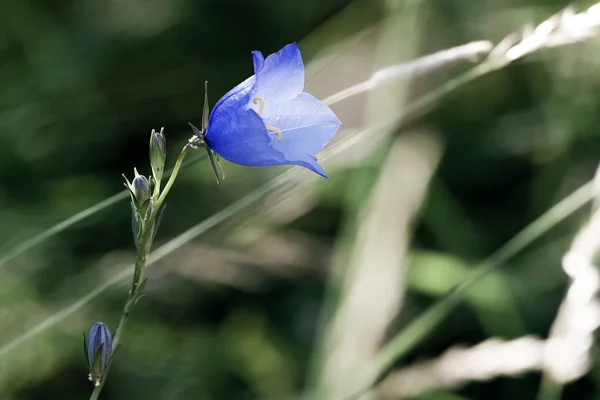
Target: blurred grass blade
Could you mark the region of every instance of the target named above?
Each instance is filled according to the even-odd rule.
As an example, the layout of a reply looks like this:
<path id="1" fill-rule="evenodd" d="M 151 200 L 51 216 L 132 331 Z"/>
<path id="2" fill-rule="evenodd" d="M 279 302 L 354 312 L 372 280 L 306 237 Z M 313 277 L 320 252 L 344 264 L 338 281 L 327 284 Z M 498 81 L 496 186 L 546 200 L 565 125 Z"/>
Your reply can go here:
<path id="1" fill-rule="evenodd" d="M 586 35 L 582 34 L 572 41 L 566 40 L 560 40 L 566 33 L 559 29 L 547 33 L 547 37 L 537 41 L 536 46 L 530 47 L 525 46 L 526 38 L 515 45 L 509 35 L 505 44 L 501 43 L 490 53 L 492 57 L 466 73 L 448 82 L 421 99 L 407 108 L 411 110 L 420 109 L 428 106 L 434 100 L 479 76 L 492 71 L 503 68 L 507 64 L 542 48 L 558 46 L 588 39 L 596 35 L 590 32 Z M 404 66 L 400 65 L 393 66 L 374 75 L 366 81 L 345 89 L 327 98 L 323 101 L 330 105 L 359 93 L 370 90 L 375 86 L 387 80 L 405 76 L 407 71 L 413 70 L 417 66 L 431 62 L 435 64 L 444 59 L 444 64 L 456 57 L 460 59 L 470 56 L 482 56 L 490 50 L 490 43 L 486 41 L 480 41 L 461 46 L 415 60 Z M 126 192 L 123 191 L 61 222 L 14 247 L 0 253 L 0 266 L 15 257 L 30 249 L 82 220 L 126 198 Z M 594 18 L 593 7 L 585 12 L 569 17 L 586 17 L 593 22 L 588 28 L 598 24 Z M 201 155 L 190 159 L 183 165 L 188 165 L 200 159 Z M 359 3 L 369 4 L 365 0 Z"/>
<path id="2" fill-rule="evenodd" d="M 412 61 L 392 66 L 384 70 L 379 71 L 368 80 L 334 94 L 323 100 L 327 105 L 332 105 L 357 94 L 371 90 L 377 86 L 395 79 L 405 78 L 409 72 L 415 72 L 421 69 L 426 73 L 435 67 L 440 68 L 459 59 L 466 59 L 489 51 L 489 42 L 474 42 L 429 55 L 424 56 Z M 7 250 L 0 252 L 0 266 L 57 234 L 65 230 L 79 222 L 113 205 L 126 198 L 128 193 L 124 190 L 72 216 L 61 222 Z M 454 85 L 443 85 L 444 90 L 431 92 L 431 96 L 421 99 L 425 101 L 408 108 L 418 109 L 451 90 L 463 84 L 480 75 L 481 71 L 475 71 L 471 74 L 465 74 L 465 79 L 449 81 Z M 199 154 L 188 158 L 184 163 L 184 167 L 204 158 L 206 154 Z M 173 172 L 171 168 L 167 173 Z"/>
<path id="3" fill-rule="evenodd" d="M 374 175 L 368 176 L 361 170 L 351 173 L 351 188 L 342 202 L 344 231 L 334 245 L 330 270 L 334 271 L 328 278 L 324 309 L 331 310 L 320 317 L 323 334 L 316 340 L 321 344 L 315 352 L 308 391 L 315 391 L 313 398 L 317 400 L 335 399 L 347 391 L 348 376 L 369 366 L 376 356 L 386 335 L 387 327 L 401 307 L 405 286 L 405 268 L 401 267 L 408 251 L 411 220 L 426 192 L 427 183 L 433 175 L 443 148 L 435 134 L 417 129 L 394 138 L 386 138 L 379 147 L 390 150 L 375 159 L 386 158 L 374 168 Z M 373 62 L 368 79 L 323 100 L 324 104 L 332 104 L 366 91 L 362 115 L 367 124 L 372 125 L 406 107 L 411 93 L 410 83 L 416 72 L 425 73 L 425 68 L 412 68 L 422 41 L 427 12 L 423 1 L 390 0 L 382 3 L 386 17 L 379 24 L 377 33 L 367 42 L 373 49 L 371 55 Z M 398 65 L 401 73 L 389 73 L 388 65 Z M 399 37 L 403 37 L 402 46 L 395 41 Z M 395 131 L 389 130 L 385 136 L 391 135 Z M 387 80 L 388 85 L 379 85 Z"/>
<path id="4" fill-rule="evenodd" d="M 16 246 L 4 251 L 0 255 L 0 266 L 19 255 L 25 252 L 46 240 L 90 216 L 111 206 L 128 197 L 127 189 L 120 192 L 78 213 L 40 233 L 22 242 Z"/>
<path id="5" fill-rule="evenodd" d="M 406 115 L 421 111 L 451 91 L 498 67 L 494 64 L 484 62 L 431 91 L 416 101 L 408 105 L 402 113 L 358 132 L 348 134 L 336 143 L 332 144 L 322 152 L 321 160 L 325 160 L 356 144 L 363 138 L 368 138 L 372 142 L 383 131 L 389 131 L 398 128 L 399 121 L 404 121 Z M 170 253 L 200 234 L 261 198 L 272 190 L 292 180 L 300 172 L 300 167 L 294 167 L 211 217 L 203 221 L 156 250 L 151 256 L 147 265 L 151 264 Z M 96 288 L 87 295 L 78 299 L 72 304 L 58 311 L 38 324 L 18 338 L 0 348 L 0 357 L 40 333 L 53 326 L 98 296 L 113 285 L 128 277 L 134 268 L 128 267 L 121 273 Z M 82 216 L 85 211 L 78 214 L 79 218 L 72 217 L 63 225 L 57 230 L 53 230 L 52 235 L 46 234 L 49 230 L 29 240 L 26 246 L 20 246 L 21 251 L 17 253 L 13 252 L 11 258 L 36 245 L 44 240 L 74 224 L 92 213 L 88 213 Z M 188 165 L 202 158 L 202 155 L 185 160 L 184 165 Z M 96 212 L 115 203 L 111 203 L 93 211 Z M 4 256 L 0 254 L 0 261 Z"/>
<path id="6" fill-rule="evenodd" d="M 124 199 L 128 198 L 128 191 L 124 190 L 76 214 L 38 234 L 22 242 L 16 246 L 4 251 L 0 253 L 0 266 L 21 254 L 36 246 L 55 235 L 65 230 L 79 222 L 115 204 Z M 188 158 L 182 166 L 187 166 L 200 160 L 206 156 L 203 154 L 199 154 Z M 172 167 L 168 172 L 172 172 Z"/>
<path id="7" fill-rule="evenodd" d="M 163 258 L 196 237 L 248 206 L 252 204 L 276 188 L 290 181 L 296 171 L 295 167 L 294 169 L 282 174 L 265 185 L 232 204 L 221 211 L 196 225 L 157 249 L 152 253 L 148 262 L 148 266 Z M 70 305 L 58 311 L 28 331 L 0 349 L 0 358 L 4 355 L 34 336 L 55 325 L 97 297 L 112 286 L 130 277 L 133 272 L 133 263 L 124 267 L 122 271 Z"/>
<path id="8" fill-rule="evenodd" d="M 553 227 L 589 202 L 594 198 L 595 193 L 592 180 L 565 198 L 525 228 L 476 268 L 469 278 L 459 284 L 442 299 L 420 315 L 397 335 L 383 348 L 378 357 L 371 367 L 368 375 L 358 385 L 354 393 L 361 393 L 365 391 L 400 358 L 405 355 L 431 333 L 433 329 L 439 325 L 459 303 L 471 287 L 495 268 L 499 267 Z"/>
<path id="9" fill-rule="evenodd" d="M 148 266 L 163 258 L 201 234 L 262 198 L 273 190 L 293 181 L 296 176 L 305 171 L 299 167 L 293 167 L 247 195 L 210 217 L 199 223 L 155 250 L 151 255 L 147 264 Z M 118 274 L 101 284 L 84 296 L 78 299 L 73 303 L 56 312 L 17 338 L 0 348 L 0 357 L 6 354 L 40 333 L 60 322 L 97 297 L 112 286 L 130 277 L 133 272 L 133 264 L 129 264 Z M 360 137 L 367 137 L 372 133 L 371 129 L 350 135 L 343 140 L 333 145 L 325 151 L 324 159 L 333 154 L 340 153 L 348 147 L 356 144 Z"/>
<path id="10" fill-rule="evenodd" d="M 324 316 L 329 323 L 321 341 L 325 348 L 317 356 L 321 366 L 314 369 L 319 378 L 315 399 L 335 399 L 347 390 L 348 381 L 347 377 L 369 365 L 375 360 L 390 323 L 401 308 L 406 287 L 407 263 L 413 226 L 442 153 L 443 145 L 438 136 L 427 128 L 419 127 L 398 137 L 391 145 L 391 150 L 373 189 L 366 188 L 368 178 L 357 189 L 370 194 L 358 207 L 350 205 L 348 215 L 358 208 L 348 223 L 350 227 L 346 236 L 336 247 L 332 269 L 344 273 L 332 274 L 331 291 L 339 292 L 335 311 Z"/>

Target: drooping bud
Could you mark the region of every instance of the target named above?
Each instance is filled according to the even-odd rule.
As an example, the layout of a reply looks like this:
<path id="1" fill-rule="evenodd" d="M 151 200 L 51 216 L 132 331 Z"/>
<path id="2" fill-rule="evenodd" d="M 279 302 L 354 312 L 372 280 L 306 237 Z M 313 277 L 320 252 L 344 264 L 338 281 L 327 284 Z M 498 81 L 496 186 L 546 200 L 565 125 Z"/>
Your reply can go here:
<path id="1" fill-rule="evenodd" d="M 112 336 L 110 330 L 107 325 L 101 322 L 96 322 L 92 325 L 87 338 L 84 337 L 84 343 L 88 367 L 90 372 L 89 379 L 93 382 L 95 386 L 99 386 L 102 379 L 103 373 L 110 362 L 113 353 L 112 340 Z"/>
<path id="2" fill-rule="evenodd" d="M 163 175 L 165 162 L 166 158 L 166 139 L 164 133 L 164 128 L 161 128 L 160 132 L 156 132 L 154 129 L 151 133 L 150 144 L 150 161 L 153 175 L 156 180 L 158 186 L 159 185 Z"/>

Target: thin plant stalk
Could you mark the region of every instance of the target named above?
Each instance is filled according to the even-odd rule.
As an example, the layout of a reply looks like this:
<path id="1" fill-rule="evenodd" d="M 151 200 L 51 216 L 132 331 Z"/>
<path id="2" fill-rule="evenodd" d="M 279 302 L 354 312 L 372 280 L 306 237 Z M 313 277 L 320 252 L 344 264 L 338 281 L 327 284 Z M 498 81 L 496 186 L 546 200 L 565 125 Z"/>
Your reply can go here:
<path id="1" fill-rule="evenodd" d="M 537 400 L 561 400 L 562 397 L 563 387 L 562 385 L 558 383 L 553 381 L 549 376 L 545 375 L 542 378 L 539 391 L 537 395 Z"/>
<path id="2" fill-rule="evenodd" d="M 125 303 L 120 321 L 114 335 L 113 342 L 113 356 L 122 340 L 126 324 L 132 308 L 142 294 L 144 274 L 146 263 L 150 248 L 150 241 L 145 245 L 141 243 L 138 248 L 135 265 L 134 276 L 132 283 L 132 287 L 128 297 Z M 98 386 L 95 386 L 90 398 L 90 400 L 94 400 L 98 399 L 101 392 L 106 381 L 107 375 L 109 371 L 111 363 L 109 363 L 105 370 L 102 378 Z M 147 231 L 151 231 L 151 229 L 147 229 Z"/>
<path id="3" fill-rule="evenodd" d="M 81 211 L 57 224 L 22 242 L 16 246 L 0 252 L 0 268 L 6 263 L 65 230 L 78 223 L 106 209 L 119 202 L 128 198 L 128 190 L 123 190 L 100 202 Z M 185 166 L 190 165 L 205 158 L 207 156 L 201 153 L 194 156 L 180 166 Z M 170 170 L 166 172 L 173 174 Z"/>
<path id="4" fill-rule="evenodd" d="M 190 147 L 189 142 L 183 148 L 177 160 L 172 173 L 163 190 L 156 201 L 154 209 L 152 213 L 142 228 L 141 239 L 138 244 L 131 289 L 124 306 L 121 317 L 113 338 L 113 344 L 112 355 L 114 355 L 119 346 L 122 342 L 126 325 L 129 317 L 134 306 L 143 295 L 143 291 L 145 284 L 145 271 L 146 265 L 151 249 L 156 229 L 158 229 L 157 217 L 160 213 L 162 205 L 167 195 L 175 182 L 183 161 Z M 112 362 L 105 367 L 102 378 L 91 394 L 90 400 L 97 400 L 104 386 Z"/>

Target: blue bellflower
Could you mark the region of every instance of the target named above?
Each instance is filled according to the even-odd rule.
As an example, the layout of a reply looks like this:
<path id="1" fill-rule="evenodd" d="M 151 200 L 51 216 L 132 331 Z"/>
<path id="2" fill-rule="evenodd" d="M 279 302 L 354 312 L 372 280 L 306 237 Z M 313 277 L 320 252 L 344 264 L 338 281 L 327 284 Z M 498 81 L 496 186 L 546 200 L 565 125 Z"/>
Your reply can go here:
<path id="1" fill-rule="evenodd" d="M 225 94 L 215 105 L 209 117 L 205 98 L 205 105 L 202 131 L 192 126 L 201 143 L 206 146 L 214 168 L 211 151 L 234 163 L 247 166 L 271 166 L 285 164 L 298 165 L 309 169 L 324 177 L 327 176 L 314 156 L 330 141 L 342 123 L 329 108 L 309 94 L 303 92 L 305 71 L 300 52 L 296 44 L 292 43 L 266 58 L 258 51 L 252 52 L 255 74 Z"/>
<path id="2" fill-rule="evenodd" d="M 112 336 L 110 330 L 107 325 L 101 322 L 96 322 L 92 325 L 87 338 L 84 337 L 84 344 L 89 372 L 90 370 L 89 378 L 97 386 L 99 386 L 103 373 L 110 361 L 113 353 L 112 350 Z"/>

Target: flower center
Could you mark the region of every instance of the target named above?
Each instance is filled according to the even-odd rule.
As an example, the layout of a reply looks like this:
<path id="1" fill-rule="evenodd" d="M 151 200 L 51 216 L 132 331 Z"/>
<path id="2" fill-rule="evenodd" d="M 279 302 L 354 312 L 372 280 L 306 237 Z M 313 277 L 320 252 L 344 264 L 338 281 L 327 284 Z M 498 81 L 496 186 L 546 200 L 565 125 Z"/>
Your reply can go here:
<path id="1" fill-rule="evenodd" d="M 264 109 L 264 99 L 261 97 L 256 96 L 252 101 L 253 104 L 259 104 L 259 109 L 257 113 L 260 117 Z M 280 129 L 272 125 L 267 125 L 265 124 L 266 129 L 275 132 L 277 135 L 277 141 L 281 141 L 283 137 Z"/>

